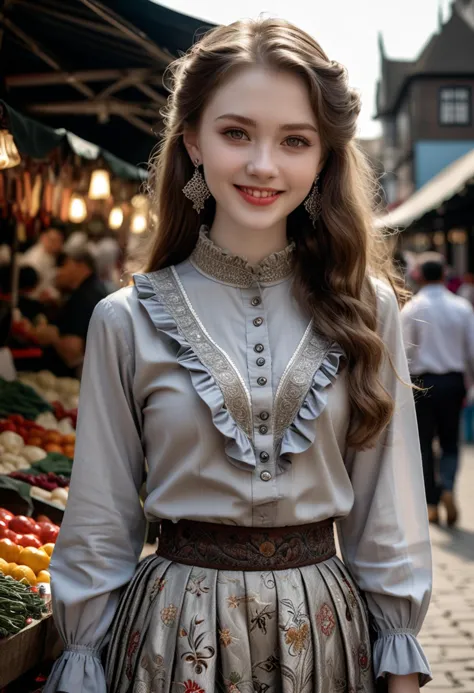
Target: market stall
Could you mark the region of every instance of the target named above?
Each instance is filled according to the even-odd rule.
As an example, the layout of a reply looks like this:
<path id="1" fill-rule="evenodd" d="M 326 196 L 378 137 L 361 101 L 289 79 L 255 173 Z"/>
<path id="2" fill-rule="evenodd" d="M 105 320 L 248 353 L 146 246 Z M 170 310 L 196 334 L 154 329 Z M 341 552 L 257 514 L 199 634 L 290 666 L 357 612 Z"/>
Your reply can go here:
<path id="1" fill-rule="evenodd" d="M 0 311 L 0 321 L 13 318 L 12 339 L 11 347 L 17 369 L 37 370 L 34 365 L 42 356 L 41 348 L 28 333 L 28 316 L 15 311 L 18 306 L 19 269 L 23 252 L 35 244 L 42 231 L 61 224 L 68 238 L 83 236 L 89 249 L 99 248 L 107 242 L 117 249 L 114 270 L 117 289 L 119 280 L 123 273 L 123 261 L 131 234 L 141 235 L 147 230 L 148 220 L 147 197 L 141 193 L 148 172 L 119 159 L 109 152 L 63 129 L 53 130 L 15 111 L 5 101 L 0 101 L 0 249 L 0 269 L 4 283 L 0 288 L 0 301 L 6 302 L 13 312 L 9 317 Z M 38 313 L 42 321 L 47 323 L 51 316 L 50 305 Z M 98 260 L 106 256 L 97 250 Z"/>
<path id="2" fill-rule="evenodd" d="M 79 381 L 57 379 L 49 373 L 19 375 L 15 380 L 0 379 L 0 687 L 6 686 L 45 661 L 54 659 L 59 653 L 61 646 L 51 618 L 49 565 L 67 500 L 68 487 L 73 464 Z"/>

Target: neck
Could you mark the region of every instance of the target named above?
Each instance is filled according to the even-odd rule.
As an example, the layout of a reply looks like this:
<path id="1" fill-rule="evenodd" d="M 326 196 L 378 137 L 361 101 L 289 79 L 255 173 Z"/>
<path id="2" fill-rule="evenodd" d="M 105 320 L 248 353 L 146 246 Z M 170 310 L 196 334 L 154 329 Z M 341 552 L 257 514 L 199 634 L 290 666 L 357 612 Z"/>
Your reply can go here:
<path id="1" fill-rule="evenodd" d="M 286 231 L 286 219 L 267 229 L 256 230 L 238 225 L 226 215 L 220 213 L 217 207 L 215 218 L 210 231 L 209 237 L 215 244 L 234 255 L 246 258 L 251 265 L 256 265 L 273 253 L 283 250 L 287 247 L 288 243 Z"/>

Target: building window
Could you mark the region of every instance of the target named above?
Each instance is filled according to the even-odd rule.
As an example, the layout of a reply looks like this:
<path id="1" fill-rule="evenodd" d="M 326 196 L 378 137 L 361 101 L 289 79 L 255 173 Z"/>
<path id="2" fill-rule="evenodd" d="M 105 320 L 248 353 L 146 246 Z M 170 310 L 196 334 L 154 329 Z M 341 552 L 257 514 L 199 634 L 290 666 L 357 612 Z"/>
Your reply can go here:
<path id="1" fill-rule="evenodd" d="M 440 123 L 443 125 L 470 125 L 471 121 L 471 91 L 469 87 L 448 87 L 440 89 Z"/>

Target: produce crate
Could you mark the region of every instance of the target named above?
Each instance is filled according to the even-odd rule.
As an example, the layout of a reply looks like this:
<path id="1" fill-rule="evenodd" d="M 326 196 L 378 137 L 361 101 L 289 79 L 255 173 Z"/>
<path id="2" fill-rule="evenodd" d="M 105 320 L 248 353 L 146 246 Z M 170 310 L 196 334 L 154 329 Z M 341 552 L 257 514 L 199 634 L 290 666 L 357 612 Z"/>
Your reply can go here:
<path id="1" fill-rule="evenodd" d="M 36 517 L 40 515 L 47 515 L 56 525 L 61 525 L 62 520 L 65 512 L 60 508 L 42 500 L 30 497 L 29 502 L 12 489 L 0 488 L 0 507 L 6 508 L 16 515 L 23 515 Z"/>
<path id="2" fill-rule="evenodd" d="M 21 676 L 34 667 L 46 660 L 57 658 L 61 651 L 62 645 L 51 615 L 47 615 L 42 620 L 34 622 L 12 637 L 0 640 L 0 687 L 5 686 Z"/>

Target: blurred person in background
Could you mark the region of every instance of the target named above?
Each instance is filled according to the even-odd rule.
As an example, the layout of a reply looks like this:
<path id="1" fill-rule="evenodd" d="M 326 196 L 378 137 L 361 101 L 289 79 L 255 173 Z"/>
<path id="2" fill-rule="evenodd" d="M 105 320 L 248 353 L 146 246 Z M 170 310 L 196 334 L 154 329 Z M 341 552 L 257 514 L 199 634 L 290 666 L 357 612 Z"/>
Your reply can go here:
<path id="1" fill-rule="evenodd" d="M 459 288 L 457 294 L 470 302 L 474 307 L 474 274 L 470 273 L 466 273 L 463 277 L 463 283 Z"/>
<path id="2" fill-rule="evenodd" d="M 474 310 L 470 303 L 463 298 L 455 295 L 444 286 L 445 268 L 442 260 L 434 258 L 423 263 L 419 268 L 421 288 L 417 295 L 405 305 L 402 311 L 402 323 L 406 348 L 412 380 L 425 391 L 416 393 L 416 406 L 429 518 L 431 522 L 439 522 L 438 506 L 440 502 L 445 506 L 448 526 L 456 524 L 458 514 L 454 493 L 454 486 L 458 467 L 460 418 L 466 392 L 465 383 L 465 373 L 474 371 Z M 432 444 L 438 436 L 441 453 L 437 461 Z M 436 462 L 440 463 L 437 475 Z"/>
<path id="3" fill-rule="evenodd" d="M 63 250 L 64 238 L 64 231 L 60 226 L 56 225 L 42 232 L 37 243 L 27 250 L 22 256 L 20 260 L 20 265 L 34 268 L 39 276 L 39 280 L 38 285 L 32 297 L 42 301 L 54 300 L 58 296 L 55 286 L 55 280 L 57 260 Z"/>
<path id="4" fill-rule="evenodd" d="M 86 338 L 90 320 L 95 307 L 108 293 L 104 283 L 97 277 L 95 259 L 87 250 L 79 249 L 73 253 L 63 256 L 60 260 L 56 276 L 56 287 L 68 297 L 57 318 L 54 325 L 41 325 L 35 329 L 34 334 L 39 343 L 44 347 L 43 367 L 58 376 L 68 376 L 75 377 L 83 362 Z"/>

